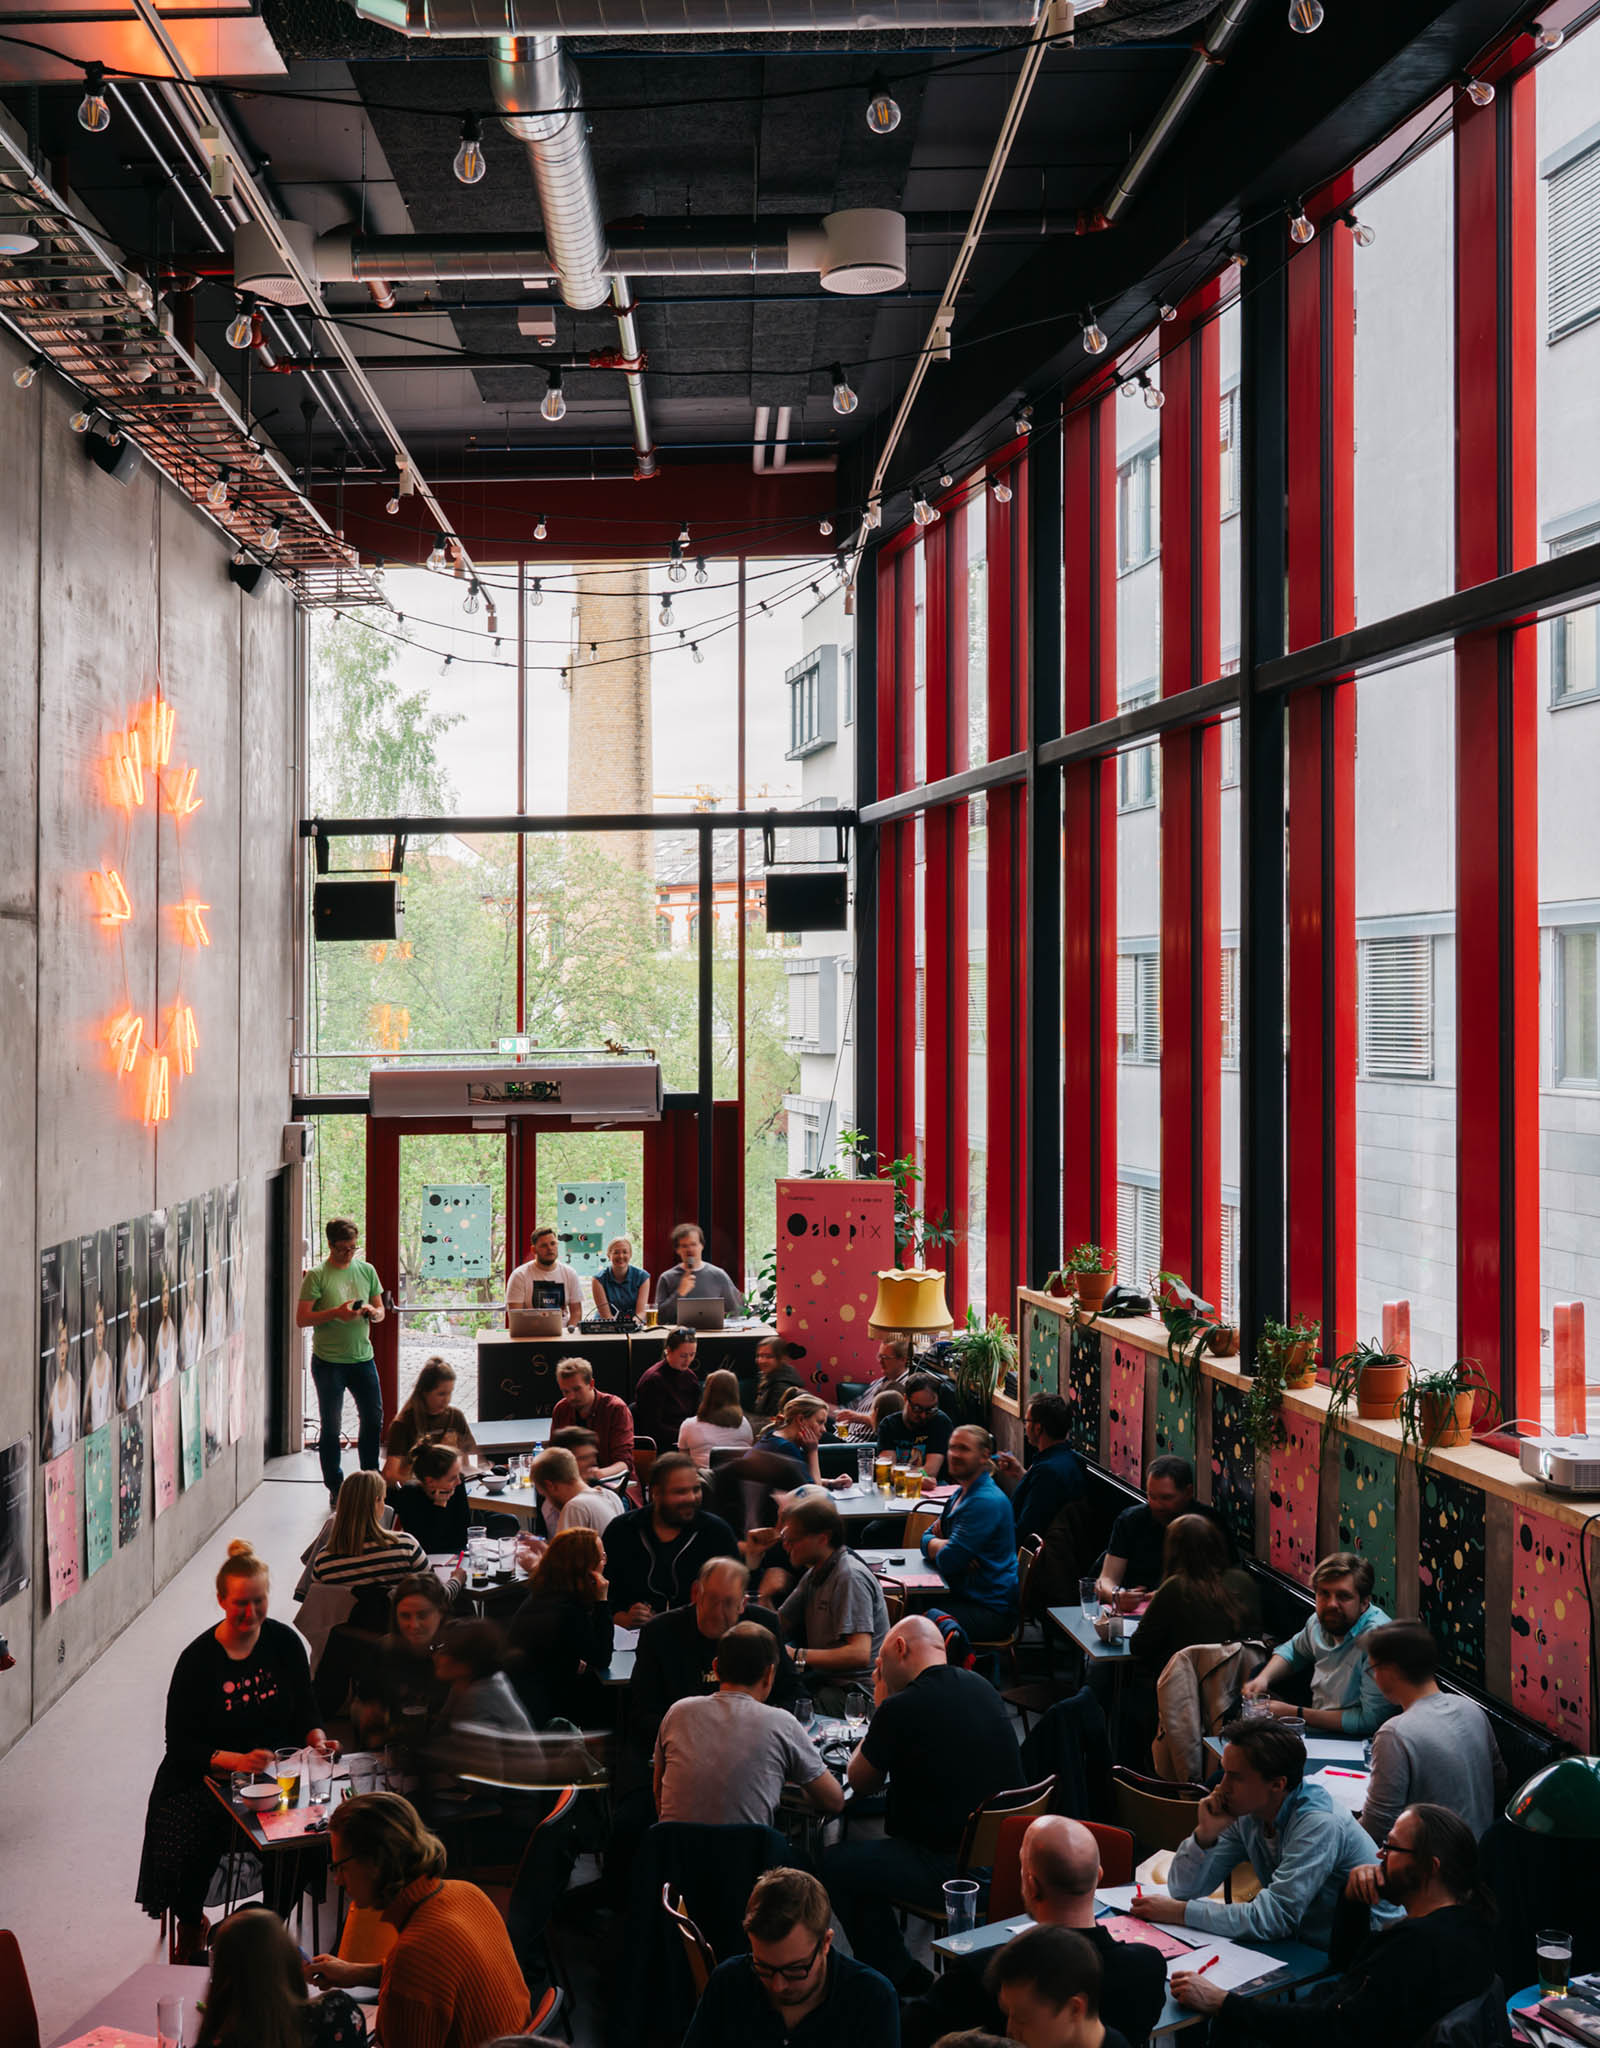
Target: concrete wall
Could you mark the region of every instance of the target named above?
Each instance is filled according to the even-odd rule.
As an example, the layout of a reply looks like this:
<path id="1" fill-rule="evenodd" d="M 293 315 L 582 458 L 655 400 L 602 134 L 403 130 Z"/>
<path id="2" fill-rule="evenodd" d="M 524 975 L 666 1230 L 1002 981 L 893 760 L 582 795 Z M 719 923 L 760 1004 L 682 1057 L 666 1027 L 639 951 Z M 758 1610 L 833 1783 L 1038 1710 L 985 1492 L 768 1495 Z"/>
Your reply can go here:
<path id="1" fill-rule="evenodd" d="M 293 1007 L 295 609 L 271 578 L 248 597 L 228 582 L 225 541 L 146 464 L 126 488 L 96 469 L 66 423 L 73 402 L 50 374 L 20 393 L 9 376 L 21 357 L 0 339 L 0 695 L 0 1195 L 0 1315 L 13 1337 L 0 1372 L 0 1447 L 26 1436 L 32 1448 L 33 1586 L 0 1608 L 17 1667 L 0 1676 L 0 1751 L 58 1697 L 249 1492 L 261 1476 L 266 1358 L 266 1179 L 278 1162 L 287 1102 Z M 47 1607 L 37 1381 L 38 1251 L 45 1246 L 239 1179 L 247 1228 L 249 1428 L 157 1522 L 148 1470 L 142 1531 L 54 1614 Z M 161 678 L 178 717 L 174 759 L 198 767 L 204 804 L 181 832 L 148 802 L 130 823 L 107 802 L 101 774 L 106 741 Z M 201 1038 L 193 1078 L 174 1081 L 171 1122 L 149 1131 L 131 1087 L 112 1074 L 104 1032 L 127 992 L 147 1018 L 164 1014 L 180 985 Z M 87 876 L 105 861 L 120 867 L 138 913 L 119 943 L 95 921 Z M 186 893 L 208 903 L 209 949 L 183 948 L 169 910 Z"/>

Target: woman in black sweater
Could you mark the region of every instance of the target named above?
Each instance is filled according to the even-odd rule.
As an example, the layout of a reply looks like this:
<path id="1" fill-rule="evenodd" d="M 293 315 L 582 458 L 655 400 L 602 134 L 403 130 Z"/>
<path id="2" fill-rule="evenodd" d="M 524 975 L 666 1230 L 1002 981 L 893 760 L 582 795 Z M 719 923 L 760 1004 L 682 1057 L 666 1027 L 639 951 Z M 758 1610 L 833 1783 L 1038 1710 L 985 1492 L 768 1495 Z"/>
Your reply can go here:
<path id="1" fill-rule="evenodd" d="M 397 1526 L 414 1537 L 428 1556 L 458 1556 L 466 1544 L 470 1510 L 462 1480 L 462 1454 L 451 1444 L 424 1439 L 414 1447 L 411 1456 L 413 1478 L 397 1490 L 393 1503 Z"/>
<path id="2" fill-rule="evenodd" d="M 231 1820 L 207 1787 L 207 1777 L 271 1770 L 277 1748 L 310 1746 L 325 1754 L 338 1753 L 318 1723 L 305 1647 L 295 1631 L 268 1618 L 268 1569 L 246 1541 L 233 1541 L 215 1582 L 223 1620 L 188 1644 L 174 1669 L 166 1704 L 166 1751 L 150 1796 L 136 1898 L 153 1919 L 170 1910 L 176 1923 L 176 1959 L 186 1961 L 204 1944 L 203 1906 L 213 1873 L 229 1842 Z"/>
<path id="3" fill-rule="evenodd" d="M 613 1651 L 613 1630 L 600 1539 L 592 1529 L 579 1527 L 558 1535 L 549 1545 L 533 1577 L 527 1598 L 509 1622 L 508 1645 L 516 1657 L 510 1674 L 533 1722 L 541 1727 L 556 1717 L 582 1726 L 593 1725 L 603 1704 L 596 1673 L 609 1665 Z"/>
<path id="4" fill-rule="evenodd" d="M 1157 1681 L 1173 1654 L 1199 1644 L 1232 1642 L 1260 1627 L 1259 1603 L 1253 1582 L 1246 1573 L 1230 1566 L 1225 1540 L 1218 1526 L 1200 1514 L 1177 1516 L 1168 1526 L 1164 1539 L 1161 1580 L 1131 1638 L 1132 1671 L 1126 1681 L 1119 1722 L 1121 1758 L 1141 1771 L 1149 1771 L 1151 1746 L 1158 1724 Z"/>

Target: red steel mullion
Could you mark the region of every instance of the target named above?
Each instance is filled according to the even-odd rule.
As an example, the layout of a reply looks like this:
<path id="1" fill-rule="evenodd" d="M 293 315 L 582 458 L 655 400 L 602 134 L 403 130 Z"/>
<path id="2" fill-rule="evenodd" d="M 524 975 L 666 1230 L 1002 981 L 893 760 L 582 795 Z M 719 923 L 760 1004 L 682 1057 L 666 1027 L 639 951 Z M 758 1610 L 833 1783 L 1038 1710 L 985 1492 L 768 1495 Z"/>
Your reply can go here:
<path id="1" fill-rule="evenodd" d="M 970 811 L 964 800 L 949 808 L 948 1028 L 949 1076 L 947 1091 L 949 1210 L 956 1233 L 948 1260 L 952 1310 L 960 1318 L 969 1299 L 970 1161 L 970 1064 L 968 1010 L 970 995 Z M 945 650 L 946 772 L 955 773 L 968 766 L 968 559 L 966 522 L 957 505 L 946 509 L 943 521 L 943 645 Z"/>
<path id="2" fill-rule="evenodd" d="M 1008 1305 L 1020 1273 L 1020 1212 L 1016 1206 L 1014 1160 L 1021 1120 L 1018 1108 L 1021 1072 L 1014 1059 L 1014 1020 L 1019 1010 L 1016 882 L 1021 872 L 1015 789 L 991 790 L 988 800 L 986 1056 L 985 1060 L 987 1176 L 985 1229 L 987 1289 L 991 1301 Z M 1014 751 L 1013 724 L 1015 632 L 1011 502 L 1002 504 L 989 492 L 986 509 L 986 615 L 988 730 L 991 759 Z"/>

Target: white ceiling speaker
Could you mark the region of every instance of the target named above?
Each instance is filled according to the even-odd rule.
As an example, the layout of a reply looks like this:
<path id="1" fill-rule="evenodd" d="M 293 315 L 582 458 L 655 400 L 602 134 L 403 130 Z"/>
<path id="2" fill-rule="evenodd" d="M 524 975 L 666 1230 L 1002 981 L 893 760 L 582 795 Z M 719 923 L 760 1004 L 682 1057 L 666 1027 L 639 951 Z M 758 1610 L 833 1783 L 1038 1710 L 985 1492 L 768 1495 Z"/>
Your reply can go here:
<path id="1" fill-rule="evenodd" d="M 888 292 L 903 286 L 907 276 L 906 227 L 903 214 L 887 209 L 866 208 L 834 212 L 822 220 L 824 244 L 818 273 L 823 290 L 842 295 L 867 295 Z"/>
<path id="2" fill-rule="evenodd" d="M 236 229 L 234 239 L 234 280 L 235 290 L 278 305 L 294 306 L 308 303 L 308 296 L 297 278 L 290 273 L 267 231 L 255 222 L 245 222 Z M 286 220 L 278 222 L 279 231 L 288 243 L 300 265 L 314 283 L 318 281 L 315 232 L 308 224 Z"/>

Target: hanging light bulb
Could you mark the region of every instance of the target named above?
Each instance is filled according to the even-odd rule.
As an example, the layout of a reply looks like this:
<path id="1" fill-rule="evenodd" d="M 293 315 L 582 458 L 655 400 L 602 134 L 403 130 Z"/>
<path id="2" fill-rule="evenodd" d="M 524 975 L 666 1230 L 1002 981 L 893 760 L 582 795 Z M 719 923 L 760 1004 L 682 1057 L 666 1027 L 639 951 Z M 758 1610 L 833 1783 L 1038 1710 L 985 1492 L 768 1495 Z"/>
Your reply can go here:
<path id="1" fill-rule="evenodd" d="M 469 616 L 476 615 L 481 607 L 481 597 L 478 583 L 475 578 L 470 583 L 467 595 L 463 603 L 463 612 Z"/>
<path id="2" fill-rule="evenodd" d="M 658 615 L 658 623 L 665 628 L 670 628 L 673 622 L 672 605 L 672 597 L 670 592 L 663 593 L 660 609 Z"/>
<path id="3" fill-rule="evenodd" d="M 937 521 L 940 515 L 937 509 L 930 504 L 924 487 L 918 486 L 914 494 L 912 508 L 914 522 L 919 526 L 926 527 Z"/>
<path id="4" fill-rule="evenodd" d="M 1350 232 L 1355 243 L 1362 248 L 1370 247 L 1376 241 L 1376 231 L 1356 217 L 1353 212 L 1348 210 L 1340 217 Z"/>
<path id="5" fill-rule="evenodd" d="M 1288 15 L 1289 24 L 1292 30 L 1301 34 L 1312 34 L 1323 24 L 1324 10 L 1320 0 L 1291 0 Z"/>
<path id="6" fill-rule="evenodd" d="M 566 403 L 562 387 L 562 374 L 559 367 L 553 367 L 550 371 L 547 391 L 541 403 L 541 412 L 546 421 L 557 422 L 566 414 Z"/>
<path id="7" fill-rule="evenodd" d="M 1150 410 L 1159 411 L 1165 404 L 1165 392 L 1151 380 L 1148 371 L 1140 371 L 1138 381 L 1145 406 Z"/>
<path id="8" fill-rule="evenodd" d="M 857 408 L 859 402 L 858 397 L 846 378 L 842 365 L 836 362 L 831 366 L 832 396 L 833 410 L 842 416 L 847 416 Z"/>
<path id="9" fill-rule="evenodd" d="M 863 531 L 877 530 L 881 525 L 881 500 L 874 498 L 868 501 L 863 514 Z"/>
<path id="10" fill-rule="evenodd" d="M 206 496 L 208 506 L 215 510 L 224 509 L 228 504 L 231 490 L 232 472 L 229 465 L 224 464 L 219 469 L 216 477 L 208 489 Z"/>
<path id="11" fill-rule="evenodd" d="M 12 373 L 12 381 L 18 390 L 25 390 L 31 387 L 37 379 L 38 372 L 45 364 L 46 358 L 40 354 L 35 354 L 24 364 L 18 366 Z"/>
<path id="12" fill-rule="evenodd" d="M 231 559 L 234 567 L 242 567 L 247 559 L 247 552 L 242 545 L 235 550 Z"/>
<path id="13" fill-rule="evenodd" d="M 1017 436 L 1026 436 L 1032 432 L 1033 407 L 1028 404 L 1020 404 L 1013 413 L 1011 423 L 1013 433 Z"/>
<path id="14" fill-rule="evenodd" d="M 667 573 L 669 580 L 674 583 L 681 584 L 687 579 L 688 571 L 682 555 L 682 545 L 678 542 L 673 542 L 670 549 L 670 557 Z"/>
<path id="15" fill-rule="evenodd" d="M 97 415 L 93 409 L 80 408 L 69 417 L 69 427 L 72 432 L 79 435 L 87 433 Z"/>
<path id="16" fill-rule="evenodd" d="M 539 607 L 543 602 L 542 579 L 535 577 L 529 597 L 530 606 Z"/>
<path id="17" fill-rule="evenodd" d="M 110 124 L 110 112 L 105 95 L 105 70 L 103 65 L 93 61 L 85 66 L 85 93 L 77 111 L 77 120 L 83 129 L 91 133 L 103 132 Z"/>
<path id="18" fill-rule="evenodd" d="M 677 538 L 677 545 L 681 548 L 687 550 L 691 544 L 690 530 L 687 520 L 681 522 Z"/>
<path id="19" fill-rule="evenodd" d="M 483 131 L 479 128 L 477 114 L 466 114 L 461 119 L 461 146 L 456 152 L 456 160 L 450 167 L 455 173 L 458 181 L 464 185 L 477 185 L 483 183 L 483 175 L 489 166 L 483 152 Z"/>
<path id="20" fill-rule="evenodd" d="M 1108 345 L 1106 336 L 1091 310 L 1084 324 L 1082 334 L 1082 345 L 1085 352 L 1097 356 L 1105 351 Z"/>
<path id="21" fill-rule="evenodd" d="M 698 642 L 693 642 L 691 646 L 692 659 L 696 665 L 703 665 L 704 657 Z"/>
<path id="22" fill-rule="evenodd" d="M 400 497 L 397 489 L 387 498 L 385 509 L 388 516 L 394 516 L 398 514 L 400 507 Z"/>
<path id="23" fill-rule="evenodd" d="M 1297 245 L 1304 246 L 1308 244 L 1314 239 L 1316 231 L 1315 225 L 1306 213 L 1302 205 L 1291 218 L 1289 224 L 1290 239 Z"/>
<path id="24" fill-rule="evenodd" d="M 1473 78 L 1468 80 L 1465 88 L 1468 97 L 1474 105 L 1483 108 L 1493 103 L 1495 96 L 1495 86 L 1486 79 Z"/>
<path id="25" fill-rule="evenodd" d="M 534 530 L 534 538 L 539 541 L 544 541 L 547 537 L 548 529 L 545 517 L 541 515 L 537 520 Z"/>
<path id="26" fill-rule="evenodd" d="M 253 336 L 253 322 L 251 310 L 241 302 L 226 329 L 226 340 L 229 346 L 238 351 L 242 351 L 250 347 Z"/>
<path id="27" fill-rule="evenodd" d="M 831 519 L 825 516 L 819 522 L 819 533 L 824 537 L 831 536 L 834 530 L 834 526 Z"/>
<path id="28" fill-rule="evenodd" d="M 701 556 L 696 558 L 696 566 L 694 574 L 694 581 L 697 586 L 704 587 L 709 584 L 710 578 L 705 558 Z"/>
<path id="29" fill-rule="evenodd" d="M 373 581 L 380 590 L 386 586 L 386 575 L 385 558 L 380 555 L 375 558 L 373 569 Z"/>
<path id="30" fill-rule="evenodd" d="M 436 536 L 435 544 L 428 557 L 427 565 L 430 570 L 438 571 L 444 569 L 448 558 L 445 537 L 442 533 Z"/>
<path id="31" fill-rule="evenodd" d="M 1542 23 L 1535 23 L 1532 28 L 1536 47 L 1545 52 L 1550 52 L 1560 48 L 1565 40 L 1565 33 L 1563 29 Z"/>
<path id="32" fill-rule="evenodd" d="M 1012 487 L 1002 474 L 994 474 L 989 478 L 994 497 L 997 503 L 1006 504 L 1012 501 L 1013 495 Z"/>
<path id="33" fill-rule="evenodd" d="M 886 137 L 899 126 L 902 116 L 900 107 L 890 91 L 886 80 L 879 76 L 873 80 L 866 112 L 867 125 L 874 134 Z"/>
<path id="34" fill-rule="evenodd" d="M 1165 324 L 1171 324 L 1177 320 L 1178 316 L 1176 307 L 1167 302 L 1163 302 L 1159 307 L 1158 311 L 1160 320 Z"/>

